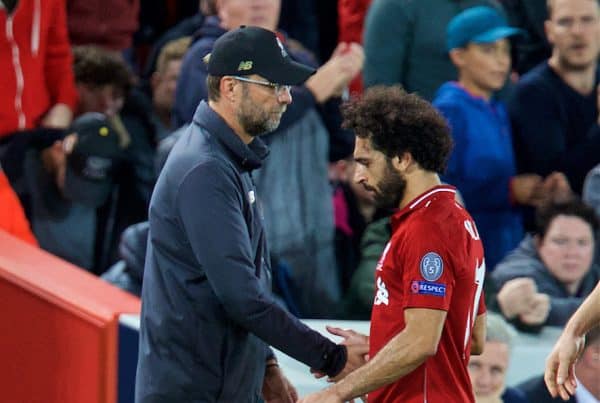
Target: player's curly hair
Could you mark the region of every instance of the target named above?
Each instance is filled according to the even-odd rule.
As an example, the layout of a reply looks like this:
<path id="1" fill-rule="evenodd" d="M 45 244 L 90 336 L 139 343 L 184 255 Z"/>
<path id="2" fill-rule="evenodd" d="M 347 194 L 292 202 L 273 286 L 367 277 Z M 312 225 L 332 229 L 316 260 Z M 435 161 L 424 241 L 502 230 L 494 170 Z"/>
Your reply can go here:
<path id="1" fill-rule="evenodd" d="M 370 139 L 374 149 L 383 152 L 389 159 L 399 156 L 408 151 L 423 170 L 441 173 L 445 171 L 448 158 L 453 144 L 447 122 L 435 109 L 431 104 L 414 94 L 409 94 L 399 86 L 376 86 L 367 89 L 362 96 L 346 103 L 342 107 L 343 127 L 354 130 L 356 137 Z"/>

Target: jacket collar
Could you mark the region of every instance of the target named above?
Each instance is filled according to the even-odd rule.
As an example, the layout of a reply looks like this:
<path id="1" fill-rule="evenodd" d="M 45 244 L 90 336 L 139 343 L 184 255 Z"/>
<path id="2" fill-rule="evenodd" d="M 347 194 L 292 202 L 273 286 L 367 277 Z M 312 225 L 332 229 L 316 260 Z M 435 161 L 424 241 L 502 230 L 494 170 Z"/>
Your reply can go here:
<path id="1" fill-rule="evenodd" d="M 249 171 L 259 168 L 269 152 L 268 148 L 260 138 L 256 137 L 250 144 L 246 145 L 239 137 L 215 111 L 210 107 L 206 101 L 202 101 L 198 107 L 194 115 L 193 122 L 203 128 L 216 138 L 225 149 L 228 150 L 231 156 L 244 170 Z"/>

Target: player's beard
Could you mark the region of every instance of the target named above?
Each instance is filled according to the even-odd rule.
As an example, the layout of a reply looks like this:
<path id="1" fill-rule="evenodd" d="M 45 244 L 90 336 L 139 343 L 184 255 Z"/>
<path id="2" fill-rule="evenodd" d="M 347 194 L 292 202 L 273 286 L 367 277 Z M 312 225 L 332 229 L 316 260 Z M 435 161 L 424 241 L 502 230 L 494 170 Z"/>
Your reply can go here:
<path id="1" fill-rule="evenodd" d="M 274 108 L 268 109 L 264 106 L 253 102 L 249 95 L 248 88 L 244 86 L 243 91 L 243 99 L 237 114 L 237 118 L 240 124 L 247 134 L 254 137 L 276 130 L 279 126 L 282 115 L 286 108 L 286 105 L 277 104 Z"/>
<path id="2" fill-rule="evenodd" d="M 377 207 L 383 209 L 393 209 L 398 208 L 400 202 L 403 198 L 406 190 L 406 180 L 400 173 L 395 170 L 390 160 L 388 160 L 386 166 L 383 177 L 378 183 L 374 195 L 374 201 Z"/>

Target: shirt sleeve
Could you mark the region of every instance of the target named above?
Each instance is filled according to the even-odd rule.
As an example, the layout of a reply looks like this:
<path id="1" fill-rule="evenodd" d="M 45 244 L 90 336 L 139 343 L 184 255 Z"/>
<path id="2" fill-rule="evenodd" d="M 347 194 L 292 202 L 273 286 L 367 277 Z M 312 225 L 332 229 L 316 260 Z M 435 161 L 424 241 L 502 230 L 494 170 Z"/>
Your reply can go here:
<path id="1" fill-rule="evenodd" d="M 401 269 L 403 274 L 403 284 L 407 298 L 405 308 L 422 308 L 435 309 L 447 311 L 450 305 L 455 282 L 455 276 L 450 257 L 446 250 L 445 244 L 434 231 L 423 228 L 412 233 L 411 238 L 404 249 L 398 251 L 404 255 L 404 265 Z"/>

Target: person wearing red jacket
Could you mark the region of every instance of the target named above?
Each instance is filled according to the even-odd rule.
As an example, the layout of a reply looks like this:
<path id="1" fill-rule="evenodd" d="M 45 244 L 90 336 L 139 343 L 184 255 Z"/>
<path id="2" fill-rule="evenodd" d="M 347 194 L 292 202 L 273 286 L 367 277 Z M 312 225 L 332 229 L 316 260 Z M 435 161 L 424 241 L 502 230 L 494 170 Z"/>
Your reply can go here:
<path id="1" fill-rule="evenodd" d="M 362 39 L 364 27 L 364 21 L 369 7 L 372 0 L 338 0 L 338 43 L 344 42 L 349 43 L 357 43 L 362 44 Z M 349 87 L 350 93 L 354 95 L 362 93 L 363 88 L 362 75 L 359 75 L 353 79 Z"/>
<path id="2" fill-rule="evenodd" d="M 73 112 L 77 102 L 77 93 L 74 82 L 72 68 L 72 58 L 67 33 L 65 0 L 0 0 L 0 69 L 3 73 L 0 77 L 0 138 L 19 130 L 26 130 L 41 126 L 63 128 L 71 123 Z"/>

